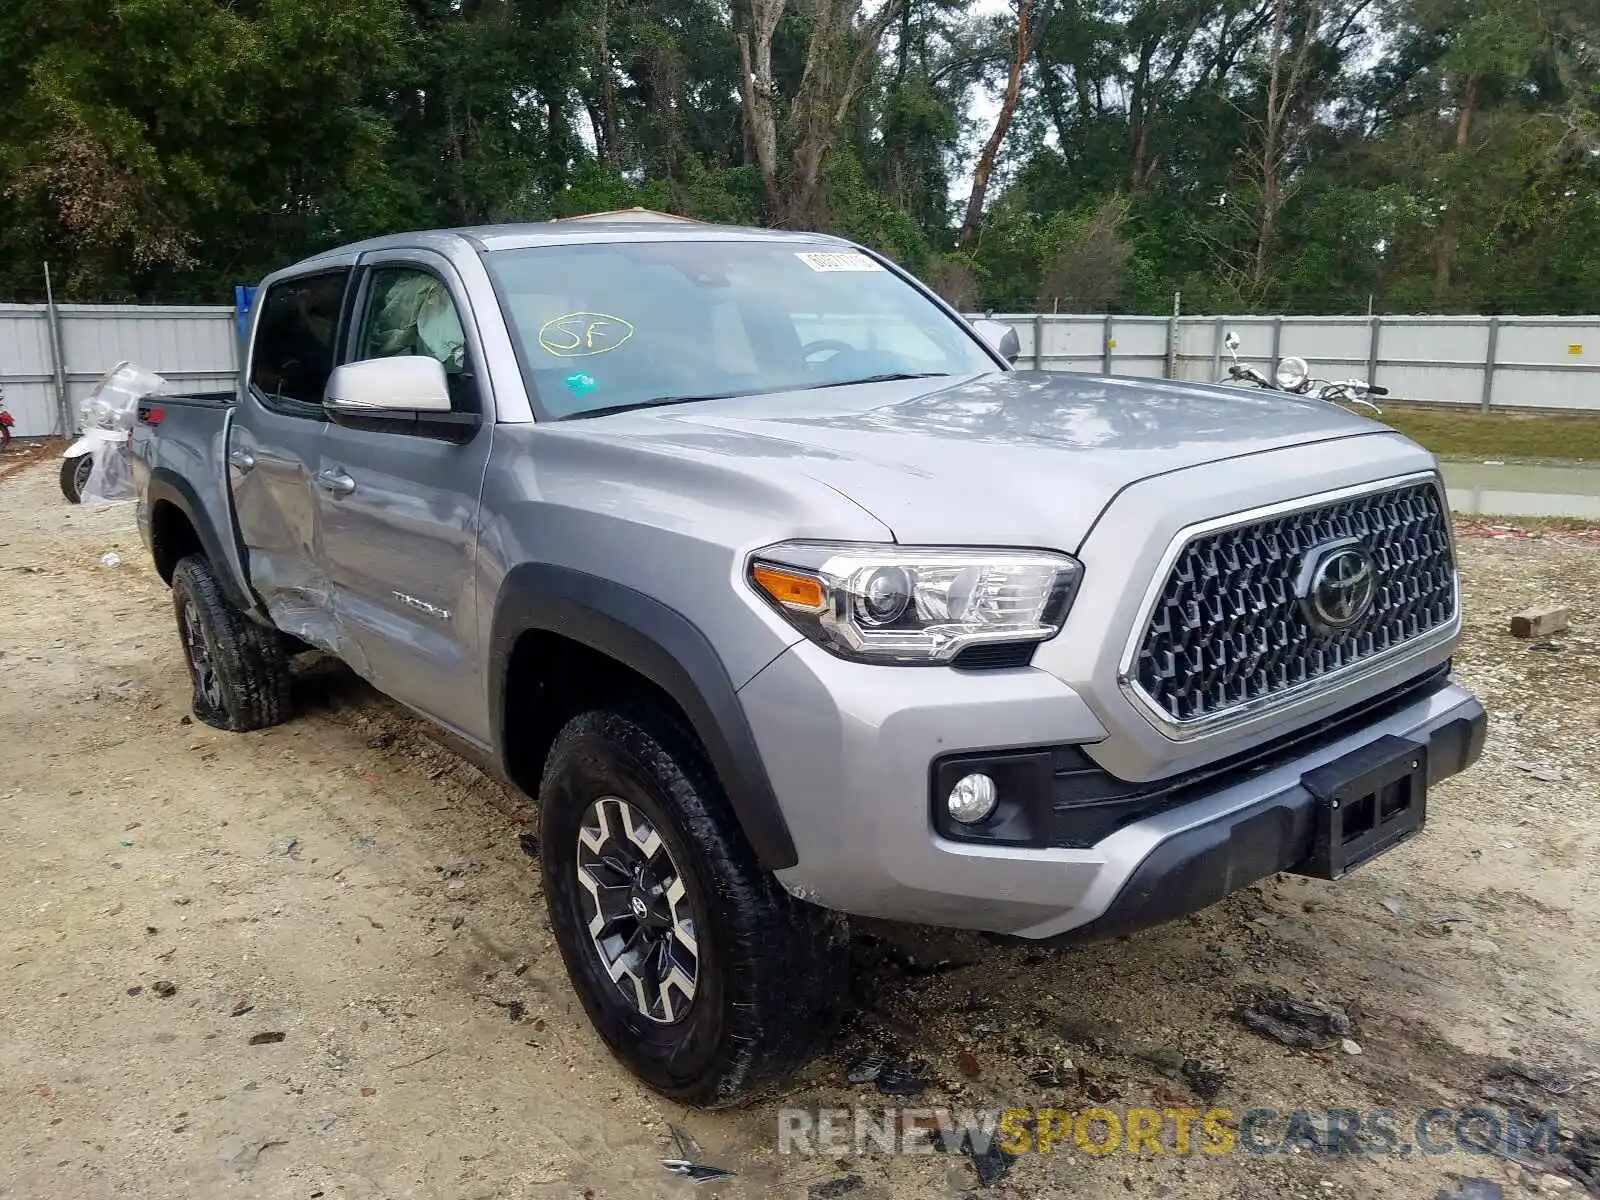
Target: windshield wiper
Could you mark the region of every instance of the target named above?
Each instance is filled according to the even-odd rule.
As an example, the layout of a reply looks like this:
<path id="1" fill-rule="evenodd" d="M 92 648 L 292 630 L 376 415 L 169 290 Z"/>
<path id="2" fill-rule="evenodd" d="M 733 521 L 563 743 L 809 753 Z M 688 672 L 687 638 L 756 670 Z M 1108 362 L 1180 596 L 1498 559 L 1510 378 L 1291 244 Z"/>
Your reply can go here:
<path id="1" fill-rule="evenodd" d="M 801 391 L 890 381 L 952 377 L 946 372 L 895 372 L 879 374 L 861 378 L 779 388 L 748 389 L 698 395 L 679 395 L 663 396 L 578 411 L 562 416 L 561 420 L 574 420 L 620 413 L 643 409 L 703 401 L 721 400 L 786 391 Z"/>
<path id="2" fill-rule="evenodd" d="M 812 384 L 795 390 L 812 390 L 884 382 L 930 378 L 942 378 L 951 377 L 949 372 L 889 372 L 860 378 Z"/>
<path id="3" fill-rule="evenodd" d="M 697 395 L 663 396 L 588 409 L 567 414 L 559 419 L 571 420 L 608 415 L 636 410 L 695 402 L 727 399 L 758 394 L 756 389 Z"/>

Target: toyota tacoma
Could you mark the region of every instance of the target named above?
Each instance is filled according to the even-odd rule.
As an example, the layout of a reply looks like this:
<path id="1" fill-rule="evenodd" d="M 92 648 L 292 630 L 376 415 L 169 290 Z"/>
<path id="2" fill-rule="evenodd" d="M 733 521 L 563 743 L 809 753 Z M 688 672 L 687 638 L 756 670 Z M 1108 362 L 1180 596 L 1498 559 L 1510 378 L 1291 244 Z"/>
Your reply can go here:
<path id="1" fill-rule="evenodd" d="M 1462 617 L 1447 502 L 1432 456 L 1388 427 L 1307 397 L 1173 382 L 1014 370 L 1016 333 L 962 316 L 880 254 L 824 236 L 630 216 L 389 236 L 318 255 L 262 282 L 235 391 L 143 399 L 133 436 L 140 528 L 173 600 L 200 720 L 244 732 L 290 718 L 290 656 L 309 649 L 336 656 L 536 801 L 548 916 L 576 993 L 614 1054 L 659 1091 L 694 1104 L 726 1104 L 802 1065 L 828 1035 L 845 993 L 847 915 L 965 928 L 1051 943 L 1102 938 L 1187 914 L 1278 870 L 1334 879 L 1420 830 L 1432 786 L 1472 764 L 1484 741 L 1485 711 L 1450 671 Z"/>

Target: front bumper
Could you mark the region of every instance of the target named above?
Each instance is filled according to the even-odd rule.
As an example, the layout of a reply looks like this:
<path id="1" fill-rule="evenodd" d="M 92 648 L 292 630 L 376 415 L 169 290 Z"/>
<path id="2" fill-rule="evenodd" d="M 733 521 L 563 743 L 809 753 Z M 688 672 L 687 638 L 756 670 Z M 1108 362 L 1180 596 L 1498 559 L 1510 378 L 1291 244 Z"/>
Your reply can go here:
<path id="1" fill-rule="evenodd" d="M 1056 936 L 1062 942 L 1092 941 L 1137 930 L 1194 912 L 1251 883 L 1304 862 L 1311 850 L 1317 801 L 1303 783 L 1297 781 L 1253 803 L 1200 824 L 1189 825 L 1160 838 L 1124 882 L 1109 906 L 1099 915 Z M 1429 786 L 1468 768 L 1481 754 L 1488 721 L 1481 704 L 1454 683 L 1448 689 L 1462 697 L 1443 718 L 1433 718 L 1404 735 L 1427 744 Z M 1373 741 L 1379 732 L 1369 729 L 1358 741 Z"/>
<path id="2" fill-rule="evenodd" d="M 1430 783 L 1464 770 L 1480 753 L 1487 721 L 1480 703 L 1446 675 L 1362 716 L 1295 739 L 1292 748 L 1195 781 L 1091 845 L 1021 845 L 961 840 L 938 833 L 931 818 L 930 785 L 934 763 L 951 755 L 1093 743 L 1107 733 L 1080 695 L 1047 671 L 1029 668 L 967 673 L 944 669 L 889 669 L 845 662 L 802 642 L 759 673 L 739 694 L 798 852 L 798 864 L 777 873 L 790 892 L 818 904 L 863 916 L 989 931 L 1034 939 L 1106 937 L 1194 911 L 1249 883 L 1302 861 L 1310 851 L 1312 798 L 1301 776 L 1388 733 L 1429 743 Z"/>

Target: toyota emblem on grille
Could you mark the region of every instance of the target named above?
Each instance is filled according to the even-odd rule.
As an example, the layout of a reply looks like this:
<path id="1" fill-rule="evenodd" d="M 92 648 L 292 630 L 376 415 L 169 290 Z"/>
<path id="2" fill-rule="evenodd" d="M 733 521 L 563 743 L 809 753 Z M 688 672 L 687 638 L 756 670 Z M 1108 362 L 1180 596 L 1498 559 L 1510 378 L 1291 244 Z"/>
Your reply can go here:
<path id="1" fill-rule="evenodd" d="M 1364 616 L 1371 606 L 1377 587 L 1376 564 L 1371 554 L 1361 542 L 1352 539 L 1317 547 L 1308 555 L 1298 591 L 1306 615 L 1313 625 L 1328 632 L 1339 632 L 1350 628 Z"/>

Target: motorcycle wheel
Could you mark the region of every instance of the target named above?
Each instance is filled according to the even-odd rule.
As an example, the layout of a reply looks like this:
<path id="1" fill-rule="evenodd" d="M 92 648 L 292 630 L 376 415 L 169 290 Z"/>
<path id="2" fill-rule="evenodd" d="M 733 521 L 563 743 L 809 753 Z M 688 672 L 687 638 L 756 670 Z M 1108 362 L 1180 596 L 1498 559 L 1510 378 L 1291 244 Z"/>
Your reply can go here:
<path id="1" fill-rule="evenodd" d="M 94 467 L 94 456 L 91 451 L 72 458 L 63 459 L 59 476 L 61 491 L 69 502 L 76 504 L 81 502 L 82 492 L 88 481 Z"/>

